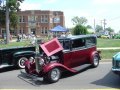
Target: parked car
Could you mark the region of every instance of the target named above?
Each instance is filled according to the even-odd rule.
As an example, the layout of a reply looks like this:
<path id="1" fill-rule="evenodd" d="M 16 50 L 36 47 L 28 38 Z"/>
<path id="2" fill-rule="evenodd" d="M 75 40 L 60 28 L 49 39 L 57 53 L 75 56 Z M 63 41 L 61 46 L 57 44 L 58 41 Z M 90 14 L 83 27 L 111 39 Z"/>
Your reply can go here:
<path id="1" fill-rule="evenodd" d="M 111 37 L 108 35 L 101 35 L 101 38 L 105 39 L 109 39 Z"/>
<path id="2" fill-rule="evenodd" d="M 45 80 L 51 83 L 57 82 L 60 79 L 62 72 L 67 71 L 72 72 L 70 73 L 75 73 L 79 71 L 83 65 L 88 64 L 92 66 L 93 67 L 97 67 L 99 65 L 100 55 L 100 51 L 98 51 L 96 50 L 96 46 L 97 40 L 95 35 L 79 35 L 77 36 L 72 36 L 68 38 L 55 38 L 52 40 L 40 45 L 41 49 L 39 53 L 39 54 L 36 55 L 35 60 L 30 60 L 25 62 L 25 72 L 21 71 L 22 75 L 23 74 L 27 73 L 26 74 L 31 76 L 33 75 L 37 77 L 43 77 L 44 79 Z"/>
<path id="3" fill-rule="evenodd" d="M 113 73 L 114 73 L 120 76 L 120 52 L 116 53 L 113 57 L 112 62 L 112 69 Z"/>
<path id="4" fill-rule="evenodd" d="M 33 46 L 31 47 L 21 47 L 7 48 L 1 48 L 0 51 L 0 68 L 2 68 L 10 66 L 16 66 L 20 68 L 24 68 L 25 66 L 24 67 L 24 63 L 27 59 L 28 61 L 30 57 L 34 57 L 35 55 L 35 47 Z"/>

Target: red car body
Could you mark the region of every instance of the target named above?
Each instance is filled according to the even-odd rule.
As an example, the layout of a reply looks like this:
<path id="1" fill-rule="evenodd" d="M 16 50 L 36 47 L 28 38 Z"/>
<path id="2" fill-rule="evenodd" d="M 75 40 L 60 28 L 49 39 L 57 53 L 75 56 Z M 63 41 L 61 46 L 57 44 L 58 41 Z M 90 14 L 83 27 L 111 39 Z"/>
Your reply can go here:
<path id="1" fill-rule="evenodd" d="M 53 83 L 58 81 L 60 77 L 62 72 L 65 71 L 69 71 L 73 73 L 75 73 L 79 71 L 79 69 L 78 68 L 85 64 L 91 64 L 92 67 L 97 67 L 99 64 L 100 56 L 99 54 L 100 52 L 96 50 L 96 46 L 97 40 L 95 35 L 80 35 L 76 36 L 73 36 L 65 38 L 55 38 L 52 40 L 41 45 L 40 44 L 40 48 L 41 46 L 39 54 L 37 54 L 35 58 L 35 62 L 32 61 L 32 63 L 30 60 L 25 62 L 25 69 L 28 74 L 33 75 L 33 74 L 39 76 L 37 77 L 42 77 L 46 80 Z"/>

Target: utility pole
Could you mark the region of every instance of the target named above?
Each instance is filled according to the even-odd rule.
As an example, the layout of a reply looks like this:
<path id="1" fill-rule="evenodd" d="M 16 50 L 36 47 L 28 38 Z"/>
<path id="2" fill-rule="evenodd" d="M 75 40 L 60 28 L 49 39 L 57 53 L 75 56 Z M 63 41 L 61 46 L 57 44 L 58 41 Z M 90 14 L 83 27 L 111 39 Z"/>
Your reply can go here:
<path id="1" fill-rule="evenodd" d="M 103 29 L 105 33 L 105 27 L 107 23 L 106 24 L 106 19 L 103 20 L 103 27 L 104 25 Z"/>
<path id="2" fill-rule="evenodd" d="M 94 18 L 94 30 L 96 33 L 96 23 Z"/>
<path id="3" fill-rule="evenodd" d="M 10 36 L 9 27 L 9 9 L 8 4 L 8 0 L 6 0 L 6 44 L 8 44 L 10 40 Z"/>

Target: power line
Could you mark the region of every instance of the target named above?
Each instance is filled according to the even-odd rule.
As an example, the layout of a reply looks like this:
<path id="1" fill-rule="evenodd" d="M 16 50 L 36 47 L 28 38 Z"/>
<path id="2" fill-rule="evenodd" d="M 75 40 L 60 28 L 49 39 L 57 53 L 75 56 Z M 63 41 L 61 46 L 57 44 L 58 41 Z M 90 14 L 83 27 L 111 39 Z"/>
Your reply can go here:
<path id="1" fill-rule="evenodd" d="M 120 19 L 120 16 L 113 18 L 109 20 L 109 22 L 117 19 Z"/>

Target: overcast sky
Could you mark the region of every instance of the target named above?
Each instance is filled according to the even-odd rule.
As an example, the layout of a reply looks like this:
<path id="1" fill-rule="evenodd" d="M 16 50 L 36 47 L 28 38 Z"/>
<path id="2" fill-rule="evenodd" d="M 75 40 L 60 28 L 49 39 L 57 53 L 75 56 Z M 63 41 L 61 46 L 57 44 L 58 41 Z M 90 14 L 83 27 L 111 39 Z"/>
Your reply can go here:
<path id="1" fill-rule="evenodd" d="M 69 27 L 73 27 L 73 25 L 71 21 L 71 19 L 75 16 L 82 17 L 86 17 L 88 21 L 89 22 L 87 24 L 91 25 L 93 28 L 94 24 L 94 18 L 96 22 L 96 24 L 101 25 L 101 20 L 106 19 L 106 23 L 107 23 L 106 27 L 110 27 L 115 30 L 115 32 L 119 31 L 120 29 L 120 23 L 119 25 L 120 17 L 120 0 L 24 0 L 24 2 L 22 3 L 20 8 L 23 10 L 42 10 L 63 11 L 65 16 L 65 26 L 69 28 Z"/>

